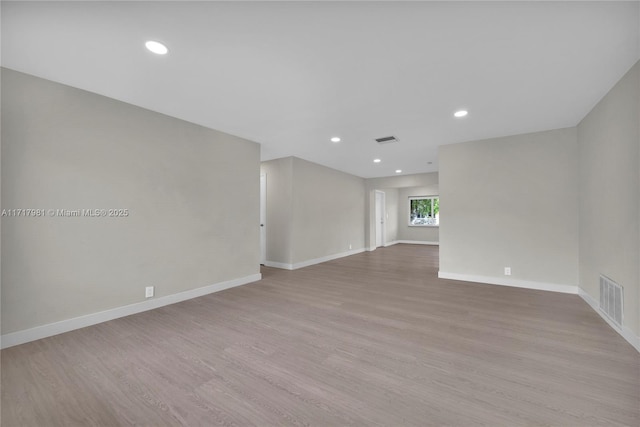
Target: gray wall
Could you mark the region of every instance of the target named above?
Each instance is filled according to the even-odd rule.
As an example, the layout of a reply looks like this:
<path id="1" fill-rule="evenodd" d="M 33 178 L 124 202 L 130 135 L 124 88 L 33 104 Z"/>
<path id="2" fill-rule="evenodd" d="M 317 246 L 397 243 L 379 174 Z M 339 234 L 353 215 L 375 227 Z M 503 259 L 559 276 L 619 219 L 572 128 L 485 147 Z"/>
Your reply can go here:
<path id="1" fill-rule="evenodd" d="M 364 245 L 364 220 L 363 215 L 365 190 L 364 179 L 294 157 L 293 165 L 293 264 L 349 251 L 349 245 L 355 250 L 362 249 Z"/>
<path id="2" fill-rule="evenodd" d="M 580 287 L 595 300 L 599 302 L 599 274 L 604 274 L 624 286 L 624 325 L 632 330 L 636 336 L 640 335 L 640 319 L 638 314 L 640 310 L 640 171 L 640 107 L 640 64 L 636 64 L 578 125 L 579 155 L 580 230 L 579 259 Z"/>
<path id="3" fill-rule="evenodd" d="M 441 146 L 439 152 L 440 176 L 440 272 L 503 278 L 504 266 L 512 267 L 511 279 L 574 286 L 578 284 L 578 257 L 577 132 L 575 127 L 550 131 Z"/>
<path id="4" fill-rule="evenodd" d="M 399 189 L 398 214 L 398 231 L 397 240 L 403 240 L 427 242 L 439 242 L 439 227 L 408 226 L 409 218 L 409 197 L 420 196 L 436 196 L 440 193 L 438 184 L 433 184 L 428 186 L 403 188 Z"/>
<path id="5" fill-rule="evenodd" d="M 432 172 L 428 173 L 405 175 L 399 175 L 387 177 L 375 178 L 370 178 L 365 180 L 366 182 L 367 189 L 402 188 L 438 185 L 438 172 Z"/>
<path id="6" fill-rule="evenodd" d="M 2 334 L 144 301 L 144 286 L 154 285 L 158 297 L 259 273 L 259 146 L 254 143 L 87 92 L 9 70 L 2 69 L 2 208 L 80 209 L 85 208 L 124 208 L 131 212 L 127 218 L 49 217 L 2 217 Z"/>
<path id="7" fill-rule="evenodd" d="M 262 172 L 267 174 L 267 261 L 276 263 L 295 264 L 357 250 L 364 249 L 364 232 L 365 190 L 364 179 L 294 157 L 262 162 Z"/>

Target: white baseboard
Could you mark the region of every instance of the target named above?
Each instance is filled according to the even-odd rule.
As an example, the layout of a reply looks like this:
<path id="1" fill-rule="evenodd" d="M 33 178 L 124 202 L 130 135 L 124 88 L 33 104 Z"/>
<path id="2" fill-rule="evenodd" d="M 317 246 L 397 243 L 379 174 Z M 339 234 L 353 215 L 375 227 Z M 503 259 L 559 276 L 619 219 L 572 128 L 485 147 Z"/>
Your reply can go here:
<path id="1" fill-rule="evenodd" d="M 283 269 L 289 270 L 293 270 L 293 265 L 288 263 L 283 263 L 271 261 L 265 261 L 264 265 L 268 267 L 278 268 Z"/>
<path id="2" fill-rule="evenodd" d="M 304 261 L 298 263 L 292 264 L 283 263 L 267 261 L 265 262 L 265 266 L 278 268 L 290 270 L 294 270 L 321 263 L 344 257 L 354 255 L 365 251 L 364 247 L 360 249 L 352 250 L 323 257 Z"/>
<path id="3" fill-rule="evenodd" d="M 372 246 L 367 249 L 365 250 L 370 251 L 374 251 L 378 248 L 376 246 Z"/>
<path id="4" fill-rule="evenodd" d="M 627 327 L 623 325 L 623 328 L 621 329 L 615 324 L 600 310 L 599 306 L 599 302 L 593 298 L 581 288 L 579 286 L 578 291 L 578 295 L 597 313 L 619 334 L 628 342 L 640 353 L 640 337 L 635 335 L 633 331 Z"/>
<path id="5" fill-rule="evenodd" d="M 63 333 L 115 319 L 150 310 L 213 293 L 261 280 L 261 273 L 252 275 L 182 292 L 157 298 L 150 299 L 137 303 L 69 319 L 3 335 L 0 340 L 2 349 Z"/>
<path id="6" fill-rule="evenodd" d="M 364 248 L 356 249 L 341 253 L 331 255 L 319 258 L 308 260 L 293 264 L 293 270 L 317 264 L 348 256 L 349 256 L 364 252 Z"/>
<path id="7" fill-rule="evenodd" d="M 438 271 L 438 278 L 481 283 L 531 289 L 548 291 L 572 294 L 578 294 L 578 286 L 561 284 L 556 284 L 540 282 L 528 281 L 513 279 L 505 279 L 497 277 L 470 275 Z"/>
<path id="8" fill-rule="evenodd" d="M 398 244 L 409 244 L 428 245 L 439 245 L 439 242 L 435 241 L 424 241 L 404 240 L 395 240 L 384 244 L 384 247 L 387 247 Z"/>
<path id="9" fill-rule="evenodd" d="M 398 240 L 393 243 L 395 244 L 399 243 L 402 244 L 409 244 L 428 245 L 439 245 L 439 241 L 424 241 L 406 240 Z"/>

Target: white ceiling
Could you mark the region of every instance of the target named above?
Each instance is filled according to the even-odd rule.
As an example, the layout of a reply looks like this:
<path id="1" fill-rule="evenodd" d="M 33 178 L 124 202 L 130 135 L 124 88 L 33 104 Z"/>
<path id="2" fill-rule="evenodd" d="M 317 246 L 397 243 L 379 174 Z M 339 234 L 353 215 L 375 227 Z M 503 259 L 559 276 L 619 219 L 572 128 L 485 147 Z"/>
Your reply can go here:
<path id="1" fill-rule="evenodd" d="M 406 174 L 434 171 L 438 168 L 437 149 L 438 145 L 576 125 L 640 57 L 640 3 L 634 2 L 217 2 L 2 2 L 2 66 L 81 88 L 262 143 L 262 160 L 292 155 L 363 177 L 390 176 L 399 168 Z M 161 40 L 171 49 L 163 58 L 144 50 L 145 40 Z M 379 146 L 372 139 L 392 134 L 399 138 L 398 144 Z M 467 119 L 454 119 L 452 113 L 461 107 L 470 110 Z M 334 145 L 328 138 L 340 135 L 342 142 Z"/>

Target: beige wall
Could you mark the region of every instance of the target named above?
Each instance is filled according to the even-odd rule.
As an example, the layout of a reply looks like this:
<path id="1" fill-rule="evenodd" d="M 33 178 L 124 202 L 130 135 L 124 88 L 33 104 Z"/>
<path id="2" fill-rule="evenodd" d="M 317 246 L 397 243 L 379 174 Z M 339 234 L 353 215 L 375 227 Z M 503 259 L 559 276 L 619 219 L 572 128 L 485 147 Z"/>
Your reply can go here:
<path id="1" fill-rule="evenodd" d="M 633 331 L 636 336 L 640 335 L 640 236 L 640 129 L 640 64 L 636 64 L 578 125 L 579 157 L 580 227 L 579 263 L 580 287 L 595 300 L 599 302 L 599 275 L 603 274 L 624 286 L 624 325 Z"/>
<path id="2" fill-rule="evenodd" d="M 294 157 L 262 162 L 262 172 L 267 174 L 267 263 L 287 264 L 290 266 L 351 251 L 364 249 L 364 210 L 365 188 L 364 179 Z M 272 226 L 275 222 L 277 229 Z M 275 181 L 272 176 L 278 177 Z"/>
<path id="3" fill-rule="evenodd" d="M 440 176 L 440 272 L 505 279 L 503 267 L 512 267 L 512 280 L 576 286 L 578 282 L 578 232 L 577 219 L 578 205 L 577 184 L 577 132 L 575 128 L 556 130 L 442 146 L 439 151 Z"/>
<path id="4" fill-rule="evenodd" d="M 259 273 L 259 146 L 255 143 L 90 93 L 9 70 L 2 69 L 2 208 L 82 209 L 129 209 L 127 218 L 51 217 L 2 217 L 2 330 L 4 334 L 143 301 L 145 286 L 155 285 L 156 298 Z"/>

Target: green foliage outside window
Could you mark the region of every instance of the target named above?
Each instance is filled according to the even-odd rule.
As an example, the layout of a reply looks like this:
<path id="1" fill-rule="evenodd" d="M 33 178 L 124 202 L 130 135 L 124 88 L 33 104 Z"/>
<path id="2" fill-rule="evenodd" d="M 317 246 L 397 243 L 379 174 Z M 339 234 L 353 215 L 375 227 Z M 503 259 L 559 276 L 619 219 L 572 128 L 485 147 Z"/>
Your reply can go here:
<path id="1" fill-rule="evenodd" d="M 427 198 L 422 198 L 410 199 L 410 225 L 438 225 L 439 221 L 439 198 L 435 197 L 431 197 Z"/>

